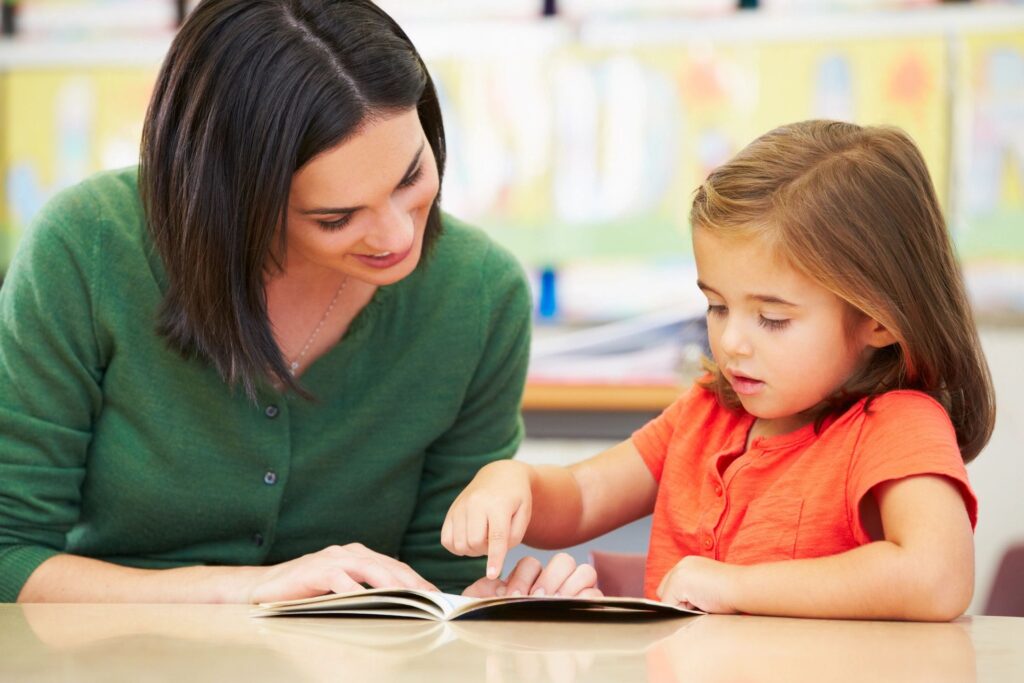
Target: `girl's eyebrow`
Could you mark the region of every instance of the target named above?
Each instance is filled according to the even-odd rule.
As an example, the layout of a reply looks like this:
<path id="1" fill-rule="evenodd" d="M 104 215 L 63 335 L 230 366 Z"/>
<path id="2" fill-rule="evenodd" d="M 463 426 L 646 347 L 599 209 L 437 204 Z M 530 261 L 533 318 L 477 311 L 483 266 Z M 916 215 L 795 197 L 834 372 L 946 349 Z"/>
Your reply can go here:
<path id="1" fill-rule="evenodd" d="M 361 205 L 356 207 L 336 208 L 327 207 L 305 210 L 300 212 L 305 215 L 326 214 L 351 214 L 363 208 Z M 406 170 L 398 184 L 399 187 L 408 180 L 414 173 L 419 163 L 426 143 L 424 141 Z"/>
<path id="2" fill-rule="evenodd" d="M 774 304 L 786 306 L 797 307 L 798 304 L 788 301 L 777 296 L 764 294 L 748 294 L 745 299 L 757 301 L 764 303 Z M 711 293 L 721 297 L 722 295 L 702 281 L 698 279 L 696 284 L 704 293 Z"/>

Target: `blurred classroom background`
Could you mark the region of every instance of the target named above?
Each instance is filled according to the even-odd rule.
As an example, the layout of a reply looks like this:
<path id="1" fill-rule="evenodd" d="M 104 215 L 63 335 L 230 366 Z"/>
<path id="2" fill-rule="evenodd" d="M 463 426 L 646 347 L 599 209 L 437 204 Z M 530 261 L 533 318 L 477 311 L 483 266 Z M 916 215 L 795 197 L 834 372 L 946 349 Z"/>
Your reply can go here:
<path id="1" fill-rule="evenodd" d="M 529 437 L 518 457 L 539 462 L 572 462 L 622 439 L 668 402 L 695 373 L 704 346 L 701 297 L 696 288 L 686 219 L 693 190 L 710 170 L 769 128 L 798 119 L 829 118 L 902 126 L 919 142 L 934 177 L 963 265 L 996 384 L 999 409 L 995 437 L 969 471 L 980 498 L 977 593 L 970 612 L 983 613 L 1000 558 L 1011 544 L 1024 542 L 1024 470 L 1019 449 L 1024 439 L 1024 109 L 1024 2 L 895 0 L 379 0 L 407 31 L 431 68 L 444 111 L 450 153 L 443 191 L 445 209 L 485 229 L 517 255 L 533 279 L 537 305 L 537 328 L 530 382 L 524 402 Z M 33 217 L 54 193 L 99 170 L 137 163 L 142 120 L 157 70 L 177 26 L 196 3 L 183 0 L 3 0 L 0 65 L 0 277 Z M 642 552 L 646 543 L 644 520 L 587 547 Z"/>

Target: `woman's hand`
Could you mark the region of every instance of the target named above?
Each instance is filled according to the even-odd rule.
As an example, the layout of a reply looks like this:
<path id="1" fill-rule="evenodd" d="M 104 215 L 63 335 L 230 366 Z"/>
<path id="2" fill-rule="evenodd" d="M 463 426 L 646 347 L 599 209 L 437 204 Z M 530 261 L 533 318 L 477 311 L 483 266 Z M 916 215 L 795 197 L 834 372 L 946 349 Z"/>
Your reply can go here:
<path id="1" fill-rule="evenodd" d="M 542 567 L 540 561 L 533 557 L 524 557 L 515 566 L 506 580 L 485 577 L 480 579 L 466 589 L 462 594 L 468 597 L 541 596 L 578 597 L 587 598 L 603 596 L 596 586 L 597 576 L 593 567 L 587 564 L 577 565 L 574 559 L 566 553 L 558 553 L 550 561 L 546 567 Z"/>
<path id="2" fill-rule="evenodd" d="M 507 551 L 521 542 L 529 525 L 532 509 L 532 495 L 529 465 L 511 460 L 503 460 L 490 463 L 481 469 L 471 482 L 454 501 L 447 514 L 441 530 L 441 544 L 455 555 L 470 556 L 487 555 L 486 578 L 494 580 L 500 576 Z"/>
<path id="3" fill-rule="evenodd" d="M 710 613 L 733 614 L 739 611 L 734 607 L 732 597 L 737 574 L 744 567 L 728 564 L 697 555 L 685 556 L 672 570 L 666 574 L 657 590 L 657 595 L 662 602 L 687 608 L 696 608 Z"/>
<path id="4" fill-rule="evenodd" d="M 256 603 L 312 597 L 332 592 L 343 593 L 363 590 L 363 583 L 373 587 L 398 587 L 434 591 L 439 590 L 420 576 L 405 563 L 367 548 L 358 542 L 342 546 L 332 546 L 287 562 L 261 569 L 248 587 L 246 602 Z"/>

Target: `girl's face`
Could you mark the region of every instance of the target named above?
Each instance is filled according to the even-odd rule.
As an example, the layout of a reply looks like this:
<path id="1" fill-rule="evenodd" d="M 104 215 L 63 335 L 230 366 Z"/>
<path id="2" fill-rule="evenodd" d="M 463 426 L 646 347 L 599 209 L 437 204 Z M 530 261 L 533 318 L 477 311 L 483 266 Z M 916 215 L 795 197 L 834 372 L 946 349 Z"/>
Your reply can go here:
<path id="1" fill-rule="evenodd" d="M 881 338 L 878 323 L 854 310 L 849 304 L 777 258 L 762 238 L 729 238 L 717 236 L 699 225 L 692 231 L 699 286 L 707 298 L 709 340 L 714 360 L 737 395 L 745 410 L 759 419 L 762 435 L 785 434 L 811 421 L 805 414 L 835 392 L 868 358 Z"/>
<path id="2" fill-rule="evenodd" d="M 348 140 L 312 159 L 294 174 L 289 198 L 284 271 L 328 269 L 377 286 L 392 284 L 409 275 L 419 262 L 428 214 L 440 187 L 436 163 L 415 108 L 383 119 L 370 120 Z"/>

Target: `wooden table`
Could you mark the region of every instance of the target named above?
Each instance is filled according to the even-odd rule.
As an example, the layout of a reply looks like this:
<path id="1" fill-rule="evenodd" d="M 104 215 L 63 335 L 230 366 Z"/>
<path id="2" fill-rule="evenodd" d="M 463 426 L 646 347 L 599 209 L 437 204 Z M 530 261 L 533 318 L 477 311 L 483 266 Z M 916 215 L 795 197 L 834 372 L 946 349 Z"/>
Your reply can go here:
<path id="1" fill-rule="evenodd" d="M 443 681 L 568 683 L 576 681 L 703 683 L 708 681 L 821 682 L 921 681 L 931 683 L 977 681 L 1024 681 L 1024 618 L 966 617 L 949 624 L 823 621 L 735 616 L 710 616 L 649 622 L 455 622 L 446 624 L 399 620 L 308 618 L 251 618 L 247 606 L 185 605 L 4 605 L 0 605 L 0 681 L 180 681 L 191 683 L 210 681 Z"/>

